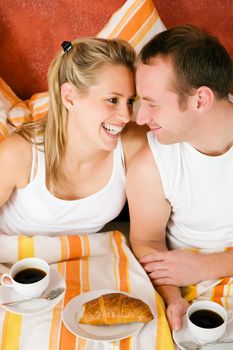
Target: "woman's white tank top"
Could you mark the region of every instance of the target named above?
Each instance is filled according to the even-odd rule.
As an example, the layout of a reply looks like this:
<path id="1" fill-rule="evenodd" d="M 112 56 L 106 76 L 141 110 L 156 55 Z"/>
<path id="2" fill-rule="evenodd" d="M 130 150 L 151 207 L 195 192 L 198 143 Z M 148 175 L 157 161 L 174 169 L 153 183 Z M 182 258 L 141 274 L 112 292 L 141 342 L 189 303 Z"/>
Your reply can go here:
<path id="1" fill-rule="evenodd" d="M 26 187 L 14 191 L 9 199 L 0 209 L 0 233 L 10 234 L 41 235 L 56 235 L 63 234 L 72 235 L 86 233 L 98 232 L 107 223 L 115 218 L 121 211 L 126 201 L 125 186 L 125 179 L 124 158 L 121 140 L 119 139 L 117 146 L 114 152 L 113 168 L 111 177 L 106 186 L 96 193 L 87 197 L 76 200 L 62 200 L 52 195 L 48 190 L 46 186 L 45 173 L 45 163 L 44 152 L 36 150 L 36 148 L 32 147 L 33 160 L 31 173 L 34 173 L 35 163 L 37 157 L 37 171 L 35 176 Z"/>

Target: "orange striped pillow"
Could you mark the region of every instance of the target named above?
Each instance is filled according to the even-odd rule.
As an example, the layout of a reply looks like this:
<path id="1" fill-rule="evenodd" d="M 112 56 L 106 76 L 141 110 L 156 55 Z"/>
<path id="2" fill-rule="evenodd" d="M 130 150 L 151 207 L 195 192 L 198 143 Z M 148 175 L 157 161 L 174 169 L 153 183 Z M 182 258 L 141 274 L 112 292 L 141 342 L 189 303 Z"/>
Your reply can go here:
<path id="1" fill-rule="evenodd" d="M 0 77 L 0 142 L 4 140 L 7 135 L 11 133 L 14 129 L 11 117 L 13 118 L 14 115 L 21 119 L 21 121 L 26 122 L 28 119 L 30 114 L 28 109 L 26 103 L 20 100 L 3 80 Z"/>
<path id="2" fill-rule="evenodd" d="M 118 11 L 113 14 L 109 21 L 103 29 L 97 36 L 99 37 L 110 38 L 118 37 L 122 39 L 127 40 L 135 49 L 138 53 L 142 47 L 156 34 L 166 29 L 158 14 L 157 10 L 155 8 L 152 0 L 128 0 Z"/>
<path id="3" fill-rule="evenodd" d="M 0 78 L 0 143 L 16 128 L 24 123 L 42 118 L 47 112 L 48 108 L 48 93 L 39 93 L 32 96 L 29 100 L 23 101 L 17 97 L 7 84 Z"/>
<path id="4" fill-rule="evenodd" d="M 127 0 L 123 6 L 116 12 L 112 16 L 109 21 L 97 36 L 105 38 L 112 38 L 117 37 L 129 41 L 137 53 L 145 43 L 153 36 L 159 32 L 166 30 L 155 8 L 152 0 Z M 5 83 L 0 79 L 0 142 L 16 127 L 27 121 L 40 119 L 47 113 L 48 107 L 48 93 L 39 93 L 32 96 L 30 100 L 26 101 L 21 101 Z"/>

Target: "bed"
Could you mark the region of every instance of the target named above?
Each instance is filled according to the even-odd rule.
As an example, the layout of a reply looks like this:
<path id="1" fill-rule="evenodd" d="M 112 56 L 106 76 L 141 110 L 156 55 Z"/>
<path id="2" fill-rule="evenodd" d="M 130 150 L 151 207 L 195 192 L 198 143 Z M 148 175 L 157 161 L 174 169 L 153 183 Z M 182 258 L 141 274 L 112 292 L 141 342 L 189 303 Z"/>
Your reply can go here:
<path id="1" fill-rule="evenodd" d="M 19 309 L 17 314 L 10 309 L 0 308 L 0 346 L 2 350 L 130 350 L 165 350 L 173 350 L 174 346 L 164 312 L 163 302 L 152 286 L 146 274 L 129 249 L 125 237 L 117 229 L 119 225 L 116 221 L 110 232 L 91 235 L 86 235 L 50 237 L 0 236 L 0 273 L 8 270 L 8 265 L 20 259 L 31 256 L 41 257 L 49 262 L 56 282 L 57 275 L 66 285 L 66 294 L 53 309 L 43 310 L 30 316 L 25 309 Z M 40 118 L 47 112 L 48 101 L 47 88 L 47 70 L 50 62 L 64 40 L 72 40 L 80 36 L 96 36 L 111 37 L 118 36 L 130 41 L 137 51 L 156 33 L 179 24 L 190 23 L 204 27 L 220 38 L 233 58 L 232 30 L 233 26 L 233 2 L 229 0 L 222 2 L 210 0 L 113 0 L 78 0 L 74 1 L 66 0 L 36 0 L 32 1 L 8 0 L 1 0 L 0 6 L 1 14 L 1 31 L 0 50 L 1 54 L 0 75 L 0 143 L 10 133 L 23 122 Z M 119 340 L 99 342 L 73 335 L 62 322 L 62 311 L 72 298 L 102 288 L 131 293 L 144 299 L 150 305 L 156 319 L 133 335 L 126 336 Z M 118 220 L 128 222 L 127 209 Z M 197 295 L 197 289 L 190 289 L 190 300 Z M 215 289 L 215 295 L 219 297 L 219 290 Z M 200 286 L 200 291 L 203 292 L 205 286 Z M 211 288 L 221 283 L 217 281 Z"/>

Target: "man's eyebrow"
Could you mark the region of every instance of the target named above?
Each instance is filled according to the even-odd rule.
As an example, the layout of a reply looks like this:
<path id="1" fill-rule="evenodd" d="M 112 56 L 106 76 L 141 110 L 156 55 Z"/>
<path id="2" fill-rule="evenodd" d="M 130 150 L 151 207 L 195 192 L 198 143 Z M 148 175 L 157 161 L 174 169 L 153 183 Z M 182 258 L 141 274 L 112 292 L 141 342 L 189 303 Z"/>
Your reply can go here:
<path id="1" fill-rule="evenodd" d="M 146 100 L 146 101 L 155 103 L 157 102 L 153 99 L 149 97 L 143 96 L 145 97 L 141 97 L 142 100 Z"/>

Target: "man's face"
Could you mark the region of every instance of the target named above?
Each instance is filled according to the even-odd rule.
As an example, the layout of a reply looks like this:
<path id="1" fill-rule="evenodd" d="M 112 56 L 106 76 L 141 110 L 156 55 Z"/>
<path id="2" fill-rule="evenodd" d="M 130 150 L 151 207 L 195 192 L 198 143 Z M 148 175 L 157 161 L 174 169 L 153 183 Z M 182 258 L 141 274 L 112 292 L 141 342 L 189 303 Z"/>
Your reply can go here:
<path id="1" fill-rule="evenodd" d="M 150 64 L 146 65 L 140 62 L 138 65 L 136 76 L 136 82 L 137 92 L 140 98 L 140 107 L 136 119 L 137 124 L 142 125 L 147 124 L 160 143 L 165 144 L 170 144 L 185 141 L 189 141 L 192 135 L 192 130 L 195 126 L 195 113 L 192 103 L 192 97 L 188 97 L 187 102 L 184 108 L 180 106 L 180 100 L 178 95 L 174 88 L 176 79 L 173 70 L 171 60 L 158 57 L 150 59 Z"/>

